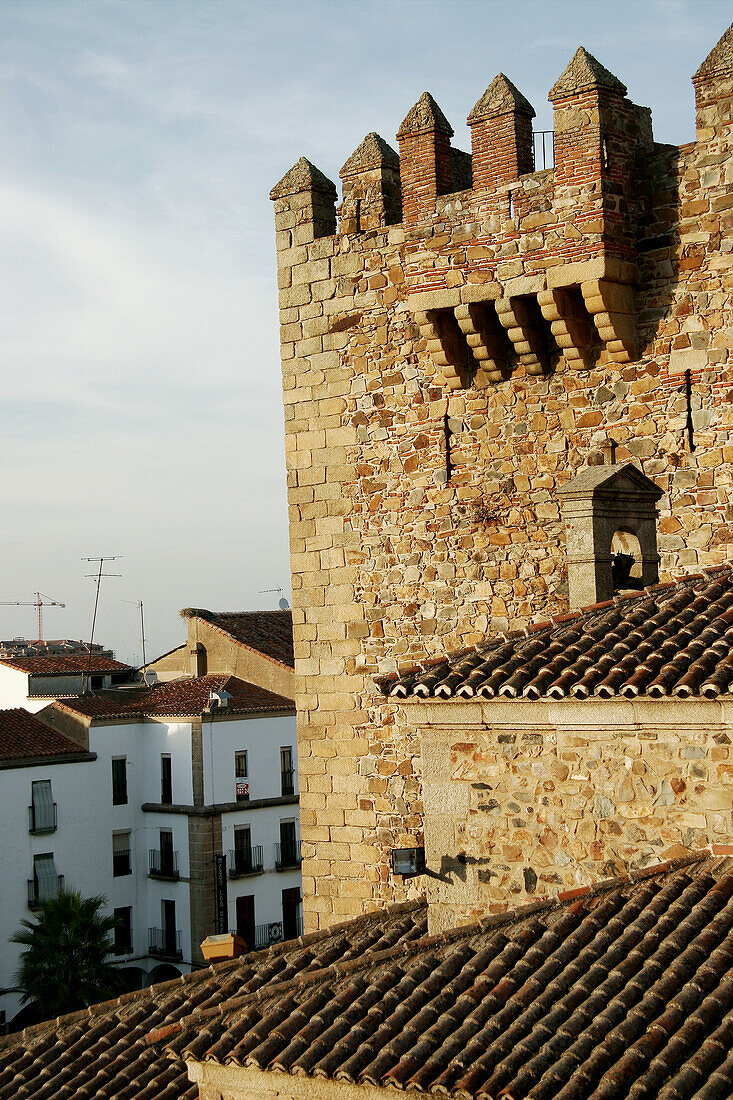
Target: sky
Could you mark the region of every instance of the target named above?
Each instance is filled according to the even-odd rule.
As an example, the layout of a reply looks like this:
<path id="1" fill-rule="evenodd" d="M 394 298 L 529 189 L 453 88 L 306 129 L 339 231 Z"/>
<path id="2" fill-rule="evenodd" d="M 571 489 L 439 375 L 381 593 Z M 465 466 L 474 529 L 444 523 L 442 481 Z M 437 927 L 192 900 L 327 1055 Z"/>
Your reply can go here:
<path id="1" fill-rule="evenodd" d="M 656 140 L 678 144 L 694 139 L 694 100 L 690 77 L 733 19 L 729 0 L 272 0 L 0 0 L 0 601 L 33 600 L 35 590 L 67 605 L 44 610 L 45 637 L 89 638 L 95 593 L 88 556 L 116 555 L 102 584 L 96 638 L 125 660 L 141 660 L 138 600 L 144 603 L 147 658 L 182 642 L 185 631 L 177 612 L 186 606 L 233 610 L 274 608 L 290 589 L 273 222 L 269 188 L 304 154 L 336 182 L 339 169 L 367 132 L 377 130 L 392 146 L 401 120 L 423 91 L 430 90 L 455 129 L 454 145 L 470 150 L 466 115 L 499 70 L 507 74 L 536 107 L 536 129 L 553 128 L 547 92 L 581 43 L 627 85 L 631 99 L 652 108 Z M 35 608 L 0 605 L 0 637 L 35 637 Z"/>

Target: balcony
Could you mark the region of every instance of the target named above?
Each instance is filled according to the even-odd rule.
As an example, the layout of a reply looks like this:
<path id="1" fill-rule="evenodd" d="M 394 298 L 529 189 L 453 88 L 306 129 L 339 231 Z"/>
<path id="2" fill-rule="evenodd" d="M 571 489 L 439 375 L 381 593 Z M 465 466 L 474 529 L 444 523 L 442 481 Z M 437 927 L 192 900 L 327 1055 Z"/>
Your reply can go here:
<path id="1" fill-rule="evenodd" d="M 131 854 L 129 848 L 128 850 L 113 852 L 113 877 L 121 877 L 131 874 Z"/>
<path id="2" fill-rule="evenodd" d="M 255 926 L 255 940 L 254 949 L 257 950 L 264 948 L 272 944 L 283 941 L 284 938 L 283 921 L 276 921 Z M 303 927 L 302 917 L 298 916 L 296 919 L 295 937 L 302 935 Z"/>
<path id="3" fill-rule="evenodd" d="M 38 894 L 38 883 L 36 879 L 27 880 L 28 894 L 28 898 L 27 903 L 30 910 L 35 911 L 39 909 L 41 901 L 50 899 L 48 898 L 40 898 Z M 64 890 L 64 875 L 56 875 L 56 890 L 58 894 Z"/>
<path id="4" fill-rule="evenodd" d="M 55 801 L 52 805 L 52 813 L 50 807 L 46 807 L 44 812 L 39 813 L 32 805 L 28 806 L 29 818 L 29 832 L 34 835 L 41 835 L 54 832 L 57 828 L 57 805 Z"/>
<path id="5" fill-rule="evenodd" d="M 275 866 L 277 871 L 300 868 L 301 862 L 299 847 L 295 841 L 290 841 L 286 843 L 279 843 L 275 844 L 276 852 Z"/>
<path id="6" fill-rule="evenodd" d="M 289 796 L 295 794 L 294 781 L 294 770 L 292 768 L 281 771 L 281 792 L 282 796 Z"/>
<path id="7" fill-rule="evenodd" d="M 148 928 L 148 955 L 179 962 L 182 958 L 181 939 L 181 931 L 172 929 Z"/>
<path id="8" fill-rule="evenodd" d="M 228 850 L 228 873 L 230 879 L 263 873 L 263 850 L 262 845 L 240 850 Z"/>
<path id="9" fill-rule="evenodd" d="M 151 849 L 149 852 L 149 868 L 148 875 L 152 878 L 171 881 L 175 881 L 179 879 L 178 861 L 178 852 L 170 850 Z"/>

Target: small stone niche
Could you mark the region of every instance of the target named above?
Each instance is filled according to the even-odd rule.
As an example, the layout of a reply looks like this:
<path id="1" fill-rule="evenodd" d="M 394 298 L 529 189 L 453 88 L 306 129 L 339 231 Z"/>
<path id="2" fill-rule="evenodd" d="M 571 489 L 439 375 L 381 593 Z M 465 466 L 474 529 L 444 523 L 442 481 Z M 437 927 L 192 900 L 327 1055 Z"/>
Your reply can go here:
<path id="1" fill-rule="evenodd" d="M 646 587 L 657 582 L 659 561 L 656 536 L 657 518 L 656 504 L 663 494 L 661 489 L 635 466 L 629 463 L 584 468 L 558 491 L 566 535 L 570 608 L 581 608 L 610 599 L 617 590 Z"/>

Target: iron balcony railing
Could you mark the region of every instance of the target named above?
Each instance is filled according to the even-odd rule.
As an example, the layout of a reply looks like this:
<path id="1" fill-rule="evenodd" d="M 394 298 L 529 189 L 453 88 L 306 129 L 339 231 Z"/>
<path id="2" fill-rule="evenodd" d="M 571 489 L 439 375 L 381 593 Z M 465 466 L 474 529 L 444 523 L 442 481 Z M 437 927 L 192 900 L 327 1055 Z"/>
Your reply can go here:
<path id="1" fill-rule="evenodd" d="M 296 868 L 300 866 L 301 860 L 299 845 L 294 841 L 282 843 L 276 843 L 276 857 L 275 862 L 276 870 L 282 870 L 290 868 Z"/>
<path id="2" fill-rule="evenodd" d="M 131 854 L 130 849 L 113 852 L 113 877 L 119 877 L 131 874 Z"/>
<path id="3" fill-rule="evenodd" d="M 181 931 L 172 929 L 148 928 L 148 953 L 153 956 L 174 960 L 182 960 L 181 939 Z"/>
<path id="4" fill-rule="evenodd" d="M 284 769 L 281 774 L 281 796 L 294 795 L 294 769 Z"/>
<path id="5" fill-rule="evenodd" d="M 46 820 L 43 819 L 44 815 L 36 813 L 35 808 L 31 805 L 28 806 L 29 818 L 29 833 L 39 835 L 56 831 L 57 827 L 57 803 L 53 801 L 52 808 L 52 815 L 48 815 Z"/>
<path id="6" fill-rule="evenodd" d="M 255 950 L 280 942 L 284 939 L 284 926 L 282 921 L 276 921 L 255 926 L 255 942 L 254 946 Z M 303 923 L 301 915 L 295 918 L 295 929 L 293 934 L 293 938 L 302 935 L 303 929 Z"/>
<path id="7" fill-rule="evenodd" d="M 149 877 L 171 880 L 177 880 L 179 877 L 178 862 L 178 852 L 170 850 L 152 849 L 149 852 Z"/>
<path id="8" fill-rule="evenodd" d="M 532 148 L 534 171 L 538 171 L 554 168 L 554 131 L 551 130 L 547 131 L 533 131 L 532 136 L 533 140 L 533 144 Z"/>
<path id="9" fill-rule="evenodd" d="M 28 894 L 28 908 L 32 910 L 38 910 L 41 900 L 38 895 L 38 884 L 35 879 L 27 880 Z M 64 887 L 64 875 L 56 875 L 56 885 L 57 893 L 63 892 Z"/>
<path id="10" fill-rule="evenodd" d="M 259 949 L 268 945 L 282 941 L 283 937 L 283 928 L 282 921 L 276 921 L 255 926 L 255 949 Z"/>
<path id="11" fill-rule="evenodd" d="M 263 869 L 263 847 L 259 845 L 244 849 L 228 850 L 228 872 L 230 878 L 234 878 L 261 873 Z"/>

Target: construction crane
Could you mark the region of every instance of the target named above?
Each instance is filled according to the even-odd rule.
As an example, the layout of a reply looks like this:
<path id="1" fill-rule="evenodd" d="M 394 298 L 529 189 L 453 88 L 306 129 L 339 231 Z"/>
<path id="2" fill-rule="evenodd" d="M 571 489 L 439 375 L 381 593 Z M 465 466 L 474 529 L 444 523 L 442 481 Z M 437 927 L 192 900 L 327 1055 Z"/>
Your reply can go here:
<path id="1" fill-rule="evenodd" d="M 33 601 L 22 601 L 18 600 L 10 601 L 0 601 L 0 606 L 35 606 L 37 611 L 37 620 L 38 636 L 37 640 L 34 644 L 43 644 L 42 609 L 45 606 L 51 606 L 66 607 L 65 603 L 60 602 L 52 599 L 39 592 L 34 592 L 35 598 Z"/>

